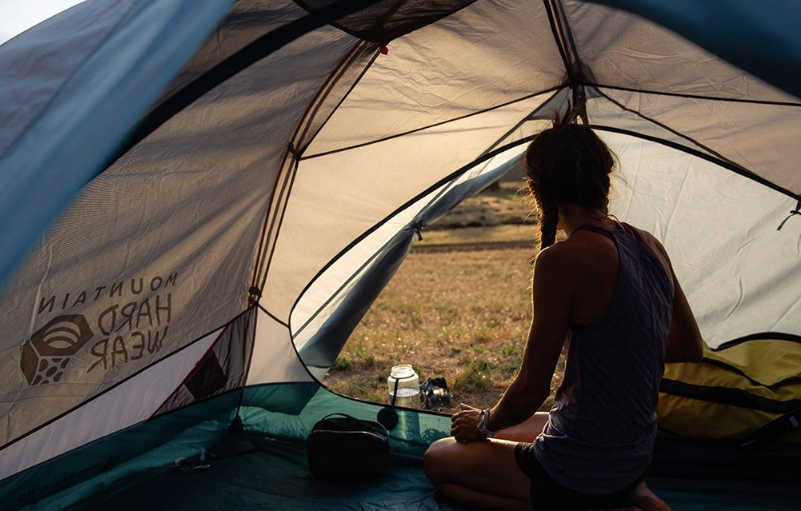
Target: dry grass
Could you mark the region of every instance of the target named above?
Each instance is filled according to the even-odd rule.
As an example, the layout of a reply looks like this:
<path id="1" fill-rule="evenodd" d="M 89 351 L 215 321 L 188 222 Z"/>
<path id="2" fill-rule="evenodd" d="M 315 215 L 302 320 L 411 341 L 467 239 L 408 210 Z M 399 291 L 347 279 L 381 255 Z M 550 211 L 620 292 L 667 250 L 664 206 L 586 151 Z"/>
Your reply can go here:
<path id="1" fill-rule="evenodd" d="M 531 251 L 522 249 L 427 254 L 412 253 L 354 332 L 324 382 L 335 391 L 359 398 L 381 402 L 387 399 L 386 379 L 393 364 L 411 363 L 422 379 L 431 376 L 445 376 L 452 391 L 454 407 L 463 402 L 479 407 L 491 407 L 511 381 L 520 366 L 526 336 L 531 318 L 530 291 Z M 557 386 L 561 378 L 561 371 L 552 383 Z"/>
<path id="2" fill-rule="evenodd" d="M 468 227 L 445 230 L 424 231 L 422 235 L 423 241 L 416 241 L 414 247 L 421 247 L 433 245 L 460 243 L 498 243 L 512 241 L 530 240 L 533 251 L 534 243 L 534 237 L 537 233 L 537 225 L 507 224 L 487 227 Z"/>
<path id="3" fill-rule="evenodd" d="M 522 191 L 518 182 L 502 182 L 497 189 L 485 192 L 465 200 L 446 216 L 435 224 L 427 228 L 431 231 L 454 230 L 461 230 L 461 228 L 494 226 L 501 225 L 517 225 L 527 223 L 532 226 L 535 222 L 531 214 L 531 205 Z"/>

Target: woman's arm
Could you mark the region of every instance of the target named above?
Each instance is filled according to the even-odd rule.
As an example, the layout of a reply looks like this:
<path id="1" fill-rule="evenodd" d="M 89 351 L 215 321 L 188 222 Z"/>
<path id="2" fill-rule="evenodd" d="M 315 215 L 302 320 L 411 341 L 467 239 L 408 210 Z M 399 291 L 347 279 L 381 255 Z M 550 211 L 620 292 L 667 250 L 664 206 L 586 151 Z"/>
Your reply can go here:
<path id="1" fill-rule="evenodd" d="M 537 411 L 550 394 L 550 385 L 556 364 L 561 353 L 568 327 L 571 302 L 575 287 L 576 271 L 571 266 L 568 247 L 556 244 L 540 253 L 536 260 L 533 281 L 533 318 L 528 337 L 521 368 L 511 385 L 491 411 L 488 429 L 495 431 L 523 422 Z"/>
<path id="2" fill-rule="evenodd" d="M 694 315 L 686 297 L 674 273 L 673 277 L 674 287 L 674 299 L 670 330 L 667 341 L 665 357 L 665 363 L 684 362 L 700 362 L 703 356 L 703 347 L 704 343 Z"/>
<path id="3" fill-rule="evenodd" d="M 533 305 L 534 313 L 520 370 L 512 383 L 496 405 L 491 409 L 487 429 L 497 431 L 523 422 L 535 413 L 550 394 L 550 383 L 567 334 L 571 300 L 577 279 L 575 269 L 571 267 L 568 255 L 572 252 L 561 245 L 554 245 L 541 252 L 536 259 L 533 277 Z M 480 410 L 463 405 L 460 411 L 453 415 L 451 432 L 458 441 L 467 442 L 483 440 L 485 436 L 477 430 L 477 421 Z"/>
<path id="4" fill-rule="evenodd" d="M 669 363 L 678 362 L 700 362 L 703 355 L 703 340 L 693 312 L 677 278 L 668 254 L 663 245 L 647 231 L 640 230 L 647 245 L 656 256 L 660 259 L 672 278 L 674 289 L 674 300 L 669 334 L 666 347 L 665 362 Z"/>

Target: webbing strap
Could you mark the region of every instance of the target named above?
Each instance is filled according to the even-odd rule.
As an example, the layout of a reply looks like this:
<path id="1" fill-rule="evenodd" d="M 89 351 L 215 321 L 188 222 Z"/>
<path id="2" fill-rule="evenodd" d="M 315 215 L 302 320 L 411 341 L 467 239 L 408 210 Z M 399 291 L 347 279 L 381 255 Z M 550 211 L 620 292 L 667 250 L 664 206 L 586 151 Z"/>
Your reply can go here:
<path id="1" fill-rule="evenodd" d="M 796 208 L 790 212 L 788 216 L 781 222 L 776 231 L 780 231 L 791 217 L 797 215 L 801 215 L 801 201 L 800 199 L 796 205 Z"/>
<path id="2" fill-rule="evenodd" d="M 395 377 L 395 382 L 394 387 L 391 404 L 394 407 L 396 404 L 397 396 L 399 385 L 399 379 Z"/>
<path id="3" fill-rule="evenodd" d="M 748 452 L 752 452 L 767 445 L 780 441 L 784 437 L 796 430 L 801 429 L 801 407 L 776 419 L 763 426 L 759 429 L 750 437 L 741 444 L 741 447 Z"/>

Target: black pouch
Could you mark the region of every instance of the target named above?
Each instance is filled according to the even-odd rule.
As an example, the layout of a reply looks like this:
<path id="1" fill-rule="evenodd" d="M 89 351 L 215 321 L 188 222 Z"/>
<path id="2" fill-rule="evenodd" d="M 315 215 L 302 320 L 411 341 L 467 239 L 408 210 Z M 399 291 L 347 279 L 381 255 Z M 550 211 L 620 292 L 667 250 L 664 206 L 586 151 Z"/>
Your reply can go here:
<path id="1" fill-rule="evenodd" d="M 389 445 L 389 436 L 386 428 L 377 422 L 359 419 L 345 414 L 330 414 L 316 423 L 307 439 L 307 455 L 310 471 L 316 478 L 331 481 L 371 481 L 387 473 L 391 459 L 391 449 Z"/>
<path id="2" fill-rule="evenodd" d="M 451 408 L 451 393 L 444 377 L 437 377 L 433 378 L 429 377 L 420 386 L 421 391 L 422 407 L 427 410 L 438 411 L 443 411 Z"/>

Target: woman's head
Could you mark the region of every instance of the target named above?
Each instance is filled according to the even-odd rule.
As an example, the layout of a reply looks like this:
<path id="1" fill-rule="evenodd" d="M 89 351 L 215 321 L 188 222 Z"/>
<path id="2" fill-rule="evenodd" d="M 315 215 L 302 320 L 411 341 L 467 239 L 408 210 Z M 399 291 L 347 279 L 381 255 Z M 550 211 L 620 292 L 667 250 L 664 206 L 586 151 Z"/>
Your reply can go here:
<path id="1" fill-rule="evenodd" d="M 573 124 L 559 124 L 538 134 L 529 145 L 524 155 L 524 169 L 527 176 L 527 184 L 538 207 L 541 238 L 539 243 L 543 249 L 555 242 L 560 207 L 571 204 L 590 211 L 596 210 L 606 215 L 610 183 L 610 174 L 615 166 L 613 154 L 591 129 Z"/>

